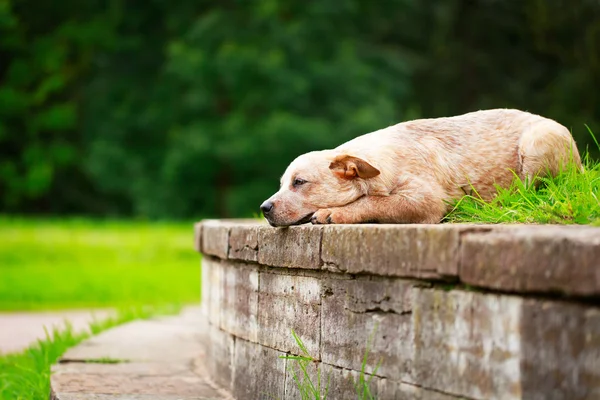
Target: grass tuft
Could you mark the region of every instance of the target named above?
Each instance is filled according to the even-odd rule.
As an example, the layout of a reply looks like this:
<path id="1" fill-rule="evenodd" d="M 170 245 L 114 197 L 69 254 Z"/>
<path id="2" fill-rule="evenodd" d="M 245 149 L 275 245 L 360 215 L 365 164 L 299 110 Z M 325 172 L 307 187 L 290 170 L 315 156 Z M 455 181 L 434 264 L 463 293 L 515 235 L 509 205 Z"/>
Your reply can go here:
<path id="1" fill-rule="evenodd" d="M 298 389 L 302 400 L 326 400 L 329 390 L 329 375 L 327 378 L 327 383 L 324 387 L 322 381 L 322 376 L 318 360 L 314 359 L 309 353 L 300 337 L 292 329 L 292 335 L 302 354 L 299 356 L 292 355 L 286 356 L 280 356 L 279 358 L 292 361 L 290 371 Z M 376 398 L 370 388 L 372 380 L 381 364 L 381 359 L 370 376 L 366 374 L 367 360 L 377 328 L 376 325 L 367 342 L 367 347 L 362 361 L 360 373 L 358 381 L 353 381 L 354 386 L 358 400 L 375 400 Z M 315 372 L 312 378 L 309 370 L 311 366 L 314 366 Z M 314 383 L 313 379 L 317 380 Z"/>
<path id="2" fill-rule="evenodd" d="M 305 345 L 299 336 L 292 330 L 292 335 L 302 354 L 301 356 L 280 356 L 281 359 L 285 359 L 292 362 L 290 370 L 295 383 L 300 393 L 302 400 L 326 400 L 329 388 L 329 377 L 327 377 L 327 384 L 323 387 L 321 372 L 316 360 L 310 355 Z M 316 383 L 314 383 L 309 373 L 309 368 L 313 363 L 315 366 Z"/>
<path id="3" fill-rule="evenodd" d="M 454 205 L 453 209 L 445 218 L 444 222 L 463 223 L 513 223 L 536 224 L 586 224 L 600 226 L 600 163 L 591 159 L 587 151 L 583 157 L 584 170 L 580 171 L 574 164 L 566 165 L 557 177 L 547 178 L 539 178 L 540 182 L 537 187 L 529 182 L 525 182 L 516 177 L 510 188 L 506 189 L 498 187 L 496 197 L 488 202 L 481 199 L 477 194 L 465 196 Z"/>
<path id="4" fill-rule="evenodd" d="M 381 364 L 382 360 L 379 361 L 372 373 L 368 378 L 365 372 L 367 364 L 367 361 L 378 325 L 377 324 L 368 339 L 366 348 L 362 363 L 359 377 L 358 382 L 353 382 L 357 394 L 357 398 L 361 400 L 374 400 L 377 398 L 372 393 L 370 388 L 372 380 L 376 374 Z"/>

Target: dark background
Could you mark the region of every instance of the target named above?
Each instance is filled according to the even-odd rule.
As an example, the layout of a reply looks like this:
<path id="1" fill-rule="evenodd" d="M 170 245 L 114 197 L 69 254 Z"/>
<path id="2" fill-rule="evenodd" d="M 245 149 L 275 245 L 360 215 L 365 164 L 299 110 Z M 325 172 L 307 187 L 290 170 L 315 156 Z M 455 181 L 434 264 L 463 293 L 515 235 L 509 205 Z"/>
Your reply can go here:
<path id="1" fill-rule="evenodd" d="M 69 214 L 160 219 L 248 216 L 257 211 L 259 203 L 277 189 L 279 176 L 294 157 L 306 151 L 334 147 L 352 137 L 408 119 L 454 115 L 485 108 L 514 107 L 554 118 L 572 130 L 581 151 L 593 143 L 584 123 L 600 134 L 600 2 L 596 0 L 317 0 L 223 0 L 217 1 L 95 0 L 0 0 L 0 212 L 26 214 Z"/>

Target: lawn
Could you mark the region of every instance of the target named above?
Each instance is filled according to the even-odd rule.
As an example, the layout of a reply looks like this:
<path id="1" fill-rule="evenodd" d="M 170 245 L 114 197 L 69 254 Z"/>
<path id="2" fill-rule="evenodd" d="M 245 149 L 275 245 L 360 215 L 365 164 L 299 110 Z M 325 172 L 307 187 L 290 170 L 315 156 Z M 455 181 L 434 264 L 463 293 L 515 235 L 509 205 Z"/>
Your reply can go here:
<path id="1" fill-rule="evenodd" d="M 120 309 L 117 317 L 107 321 L 99 321 L 91 326 L 93 334 L 120 323 L 161 313 L 176 311 L 180 304 L 198 302 L 200 298 L 200 278 L 199 255 L 193 251 L 192 224 L 98 221 L 76 219 L 60 220 L 11 218 L 3 215 L 0 219 L 0 310 L 6 311 L 93 307 L 111 307 Z M 90 336 L 83 333 L 74 333 L 68 330 L 50 332 L 47 338 L 18 354 L 0 355 L 0 400 L 48 399 L 49 368 L 65 350 Z"/>
<path id="2" fill-rule="evenodd" d="M 196 302 L 200 297 L 200 281 L 199 254 L 194 252 L 192 240 L 193 235 L 192 224 L 129 222 L 105 222 L 73 219 L 61 220 L 28 219 L 0 217 L 0 310 L 19 310 L 124 306 L 148 304 Z"/>

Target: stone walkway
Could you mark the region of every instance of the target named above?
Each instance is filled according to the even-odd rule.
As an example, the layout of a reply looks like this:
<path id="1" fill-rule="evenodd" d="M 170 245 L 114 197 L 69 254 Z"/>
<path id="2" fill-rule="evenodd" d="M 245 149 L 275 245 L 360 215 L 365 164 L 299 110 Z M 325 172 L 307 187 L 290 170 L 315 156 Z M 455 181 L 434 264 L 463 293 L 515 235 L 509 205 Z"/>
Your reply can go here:
<path id="1" fill-rule="evenodd" d="M 6 312 L 0 313 L 0 354 L 12 353 L 24 350 L 39 339 L 44 339 L 46 336 L 45 327 L 50 334 L 54 328 L 65 329 L 65 321 L 69 321 L 75 332 L 81 332 L 88 329 L 90 323 L 97 319 L 101 320 L 105 319 L 114 312 L 110 310 L 97 310 L 93 311 L 85 310 L 74 310 L 72 311 L 38 312 Z"/>
<path id="2" fill-rule="evenodd" d="M 51 400 L 90 400 L 94 399 L 111 400 L 176 400 L 231 399 L 229 393 L 221 389 L 211 381 L 204 372 L 203 364 L 205 360 L 200 344 L 204 323 L 198 307 L 188 307 L 180 315 L 132 322 L 109 330 L 85 341 L 65 353 L 59 363 L 52 368 L 51 386 L 52 390 Z"/>

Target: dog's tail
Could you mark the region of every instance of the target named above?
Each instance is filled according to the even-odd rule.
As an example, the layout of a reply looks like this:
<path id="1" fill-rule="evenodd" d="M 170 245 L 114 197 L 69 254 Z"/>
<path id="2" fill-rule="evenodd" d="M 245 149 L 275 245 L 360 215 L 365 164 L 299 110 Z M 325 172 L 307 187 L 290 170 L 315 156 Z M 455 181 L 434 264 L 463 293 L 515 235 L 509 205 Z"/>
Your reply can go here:
<path id="1" fill-rule="evenodd" d="M 528 179 L 531 183 L 536 177 L 555 176 L 566 169 L 573 164 L 577 167 L 579 171 L 583 172 L 583 168 L 580 156 L 574 140 L 568 129 L 555 121 L 545 119 L 534 124 L 527 128 L 522 134 L 519 143 L 519 151 L 522 179 Z"/>

